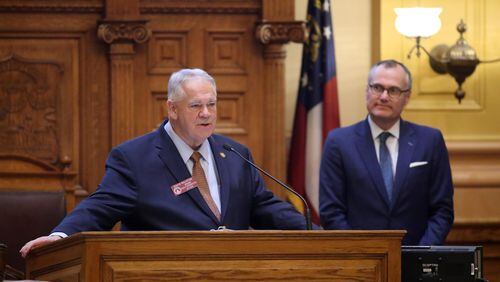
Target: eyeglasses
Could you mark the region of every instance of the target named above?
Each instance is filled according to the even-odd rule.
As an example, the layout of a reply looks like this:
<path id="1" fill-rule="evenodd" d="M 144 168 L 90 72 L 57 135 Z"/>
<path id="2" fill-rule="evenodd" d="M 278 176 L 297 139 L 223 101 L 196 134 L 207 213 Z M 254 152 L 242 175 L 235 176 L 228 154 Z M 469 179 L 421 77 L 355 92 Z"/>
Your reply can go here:
<path id="1" fill-rule="evenodd" d="M 406 89 L 404 90 L 397 87 L 392 87 L 386 88 L 383 86 L 379 84 L 369 84 L 369 87 L 372 93 L 378 96 L 382 95 L 386 90 L 390 98 L 399 98 L 402 94 L 410 91 L 412 89 Z"/>

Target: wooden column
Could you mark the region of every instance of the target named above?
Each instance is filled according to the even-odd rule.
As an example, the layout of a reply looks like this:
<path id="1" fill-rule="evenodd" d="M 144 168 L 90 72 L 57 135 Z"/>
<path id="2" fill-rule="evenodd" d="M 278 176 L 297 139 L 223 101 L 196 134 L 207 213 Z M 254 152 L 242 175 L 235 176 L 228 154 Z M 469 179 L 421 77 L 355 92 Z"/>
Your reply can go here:
<path id="1" fill-rule="evenodd" d="M 133 61 L 134 53 L 133 43 L 129 42 L 123 43 L 115 43 L 110 45 L 110 76 L 111 98 L 110 108 L 111 114 L 111 139 L 112 147 L 134 136 L 134 109 L 133 105 L 134 85 L 133 75 L 134 69 Z"/>
<path id="2" fill-rule="evenodd" d="M 264 112 L 267 113 L 264 123 L 266 126 L 266 131 L 272 134 L 264 134 L 266 140 L 264 142 L 264 166 L 267 170 L 272 172 L 278 179 L 284 180 L 286 176 L 286 163 L 285 165 L 286 156 L 284 114 L 285 110 L 284 107 L 285 91 L 284 62 L 286 54 L 282 44 L 269 44 L 264 47 L 264 65 L 266 74 L 264 78 Z M 279 193 L 282 198 L 287 198 L 282 188 L 272 189 Z M 270 187 L 274 187 L 278 184 L 268 181 Z"/>
<path id="3" fill-rule="evenodd" d="M 256 37 L 264 46 L 264 104 L 265 122 L 264 147 L 264 168 L 279 179 L 285 180 L 286 174 L 286 165 L 285 126 L 284 122 L 285 104 L 285 75 L 284 62 L 286 55 L 283 45 L 291 41 L 303 43 L 305 39 L 305 27 L 303 23 L 298 21 L 274 22 L 264 21 L 257 26 L 256 33 Z M 277 187 L 278 184 L 268 181 L 269 186 L 279 197 L 286 198 L 286 194 L 282 188 Z"/>
<path id="4" fill-rule="evenodd" d="M 111 121 L 111 145 L 114 146 L 122 142 L 135 136 L 134 93 L 135 93 L 134 74 L 134 55 L 135 57 L 134 45 L 144 43 L 151 37 L 151 32 L 146 26 L 147 21 L 139 19 L 139 5 L 138 0 L 125 1 L 113 0 L 106 0 L 106 18 L 98 23 L 98 37 L 102 40 L 110 45 L 109 53 L 110 67 L 110 91 L 111 97 L 110 101 Z"/>

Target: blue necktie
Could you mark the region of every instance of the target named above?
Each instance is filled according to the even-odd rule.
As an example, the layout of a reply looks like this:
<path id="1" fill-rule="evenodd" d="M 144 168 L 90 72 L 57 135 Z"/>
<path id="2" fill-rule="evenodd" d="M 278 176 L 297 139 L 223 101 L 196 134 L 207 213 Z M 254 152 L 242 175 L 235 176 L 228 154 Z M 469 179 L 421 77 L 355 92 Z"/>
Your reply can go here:
<path id="1" fill-rule="evenodd" d="M 379 136 L 380 144 L 379 151 L 380 157 L 380 161 L 379 161 L 384 181 L 390 203 L 392 201 L 393 181 L 393 177 L 392 162 L 390 153 L 386 144 L 386 141 L 392 134 L 388 132 L 382 132 Z"/>

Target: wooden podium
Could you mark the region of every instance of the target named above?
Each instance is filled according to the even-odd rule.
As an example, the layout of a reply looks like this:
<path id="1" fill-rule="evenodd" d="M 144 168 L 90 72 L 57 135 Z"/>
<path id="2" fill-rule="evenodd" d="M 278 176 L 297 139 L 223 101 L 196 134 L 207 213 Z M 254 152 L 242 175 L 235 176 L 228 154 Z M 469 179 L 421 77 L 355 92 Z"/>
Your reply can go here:
<path id="1" fill-rule="evenodd" d="M 33 250 L 27 258 L 27 279 L 54 281 L 161 281 L 170 280 L 205 281 L 271 281 L 275 280 L 296 281 L 401 281 L 401 253 L 400 246 L 404 231 L 318 231 L 200 231 L 178 232 L 168 231 L 146 232 L 84 232 Z"/>

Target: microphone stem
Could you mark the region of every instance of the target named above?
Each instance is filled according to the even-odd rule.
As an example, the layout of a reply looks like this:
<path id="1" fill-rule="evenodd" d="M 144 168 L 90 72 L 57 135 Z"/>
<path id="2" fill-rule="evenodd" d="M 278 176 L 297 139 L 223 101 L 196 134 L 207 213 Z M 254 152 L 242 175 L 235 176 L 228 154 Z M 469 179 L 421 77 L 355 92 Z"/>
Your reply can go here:
<path id="1" fill-rule="evenodd" d="M 300 199 L 304 205 L 305 214 L 306 220 L 306 229 L 308 230 L 312 230 L 311 215 L 309 207 L 306 201 L 303 197 L 303 196 L 281 181 L 268 173 L 256 165 L 252 163 L 250 164 L 253 166 L 261 172 L 281 185 L 290 192 Z"/>
<path id="2" fill-rule="evenodd" d="M 230 150 L 234 152 L 238 155 L 249 164 L 256 169 L 282 186 L 301 200 L 304 206 L 306 223 L 306 229 L 308 230 L 312 230 L 311 215 L 310 211 L 309 206 L 303 196 L 281 181 L 268 173 L 264 170 L 259 167 L 255 164 L 247 159 L 236 150 L 230 146 Z"/>

